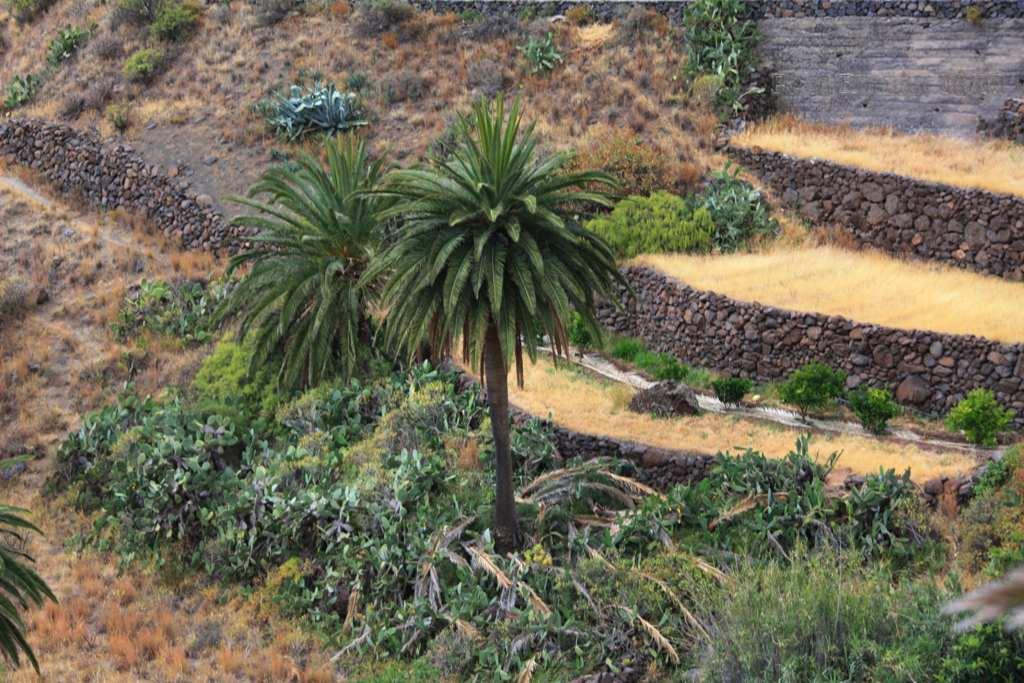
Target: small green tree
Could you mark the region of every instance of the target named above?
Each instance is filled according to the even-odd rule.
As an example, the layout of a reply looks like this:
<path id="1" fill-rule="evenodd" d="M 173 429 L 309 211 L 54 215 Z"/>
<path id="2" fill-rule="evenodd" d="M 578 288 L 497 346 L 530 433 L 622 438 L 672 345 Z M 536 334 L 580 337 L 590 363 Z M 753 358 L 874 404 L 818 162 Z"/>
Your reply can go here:
<path id="1" fill-rule="evenodd" d="M 999 434 L 1009 426 L 1014 416 L 1015 412 L 1000 405 L 990 390 L 979 388 L 968 393 L 947 415 L 946 424 L 949 429 L 963 432 L 968 441 L 977 445 L 990 446 L 996 445 Z"/>
<path id="2" fill-rule="evenodd" d="M 461 117 L 457 149 L 446 159 L 434 158 L 429 168 L 396 171 L 387 178 L 383 193 L 399 201 L 391 213 L 404 219 L 396 239 L 369 274 L 389 273 L 382 300 L 389 312 L 386 320 L 387 340 L 414 357 L 425 340 L 436 357 L 448 357 L 459 342 L 464 360 L 481 369 L 489 404 L 495 448 L 496 490 L 494 528 L 496 544 L 502 551 L 516 547 L 521 541 L 514 493 L 507 378 L 510 367 L 516 365 L 518 384 L 523 385 L 523 356 L 536 357 L 538 338 L 548 335 L 557 354 L 567 353 L 567 327 L 575 309 L 596 337 L 600 334 L 594 315 L 595 297 L 610 295 L 612 281 L 621 281 L 612 252 L 600 238 L 565 217 L 583 200 L 609 206 L 606 195 L 586 189 L 596 184 L 613 185 L 611 177 L 597 172 L 566 173 L 569 154 L 540 157 L 532 124 L 523 130 L 518 100 L 507 113 L 501 96 L 493 103 L 478 100 L 470 117 Z"/>
<path id="3" fill-rule="evenodd" d="M 788 379 L 779 388 L 779 396 L 783 402 L 797 407 L 801 415 L 806 417 L 809 412 L 825 409 L 832 406 L 843 393 L 847 374 L 840 370 L 834 370 L 821 362 L 811 362 L 792 373 Z"/>
<path id="4" fill-rule="evenodd" d="M 35 561 L 23 550 L 27 533 L 39 533 L 39 529 L 24 517 L 25 510 L 0 503 L 0 656 L 14 667 L 20 666 L 22 654 L 26 657 L 38 673 L 39 665 L 32 649 L 25 637 L 25 625 L 18 613 L 32 605 L 40 605 L 46 600 L 58 601 L 48 586 L 30 565 Z"/>
<path id="5" fill-rule="evenodd" d="M 902 411 L 900 407 L 893 398 L 890 392 L 884 389 L 860 387 L 849 395 L 849 404 L 851 409 L 866 429 L 876 434 L 884 434 L 888 428 L 888 421 L 900 415 Z"/>

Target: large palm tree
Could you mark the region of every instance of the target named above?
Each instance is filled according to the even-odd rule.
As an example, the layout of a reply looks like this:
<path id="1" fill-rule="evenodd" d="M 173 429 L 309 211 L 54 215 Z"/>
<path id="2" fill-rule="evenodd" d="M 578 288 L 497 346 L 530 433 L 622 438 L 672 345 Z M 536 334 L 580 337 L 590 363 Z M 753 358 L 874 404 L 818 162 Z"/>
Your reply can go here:
<path id="1" fill-rule="evenodd" d="M 280 363 L 278 381 L 286 388 L 310 386 L 333 374 L 350 375 L 360 340 L 367 341 L 367 305 L 374 292 L 372 285 L 360 280 L 380 242 L 381 223 L 378 217 L 389 201 L 385 196 L 371 194 L 383 174 L 382 160 L 370 161 L 363 142 L 350 136 L 325 143 L 326 168 L 314 157 L 304 153 L 295 164 L 273 168 L 249 189 L 248 197 L 228 198 L 256 212 L 235 218 L 233 224 L 255 229 L 250 246 L 231 259 L 229 274 L 246 265 L 250 266 L 219 311 L 223 318 L 239 319 L 238 333 L 241 338 L 254 334 L 253 370 L 272 360 Z"/>
<path id="2" fill-rule="evenodd" d="M 24 518 L 22 509 L 0 504 L 0 656 L 16 667 L 20 665 L 20 658 L 23 653 L 38 673 L 39 667 L 36 658 L 24 635 L 25 626 L 18 612 L 33 604 L 40 605 L 47 599 L 57 601 L 56 597 L 31 566 L 32 558 L 23 550 L 26 532 L 39 532 L 37 528 Z"/>
<path id="3" fill-rule="evenodd" d="M 513 363 L 522 386 L 523 349 L 533 361 L 540 337 L 548 335 L 557 354 L 567 351 L 566 324 L 575 309 L 597 333 L 593 313 L 595 297 L 607 293 L 613 281 L 620 278 L 610 248 L 599 238 L 565 217 L 571 208 L 587 201 L 607 206 L 608 196 L 590 188 L 614 185 L 610 176 L 595 172 L 569 173 L 564 170 L 571 154 L 539 155 L 533 124 L 522 130 L 519 101 L 507 112 L 500 96 L 495 102 L 478 101 L 470 116 L 459 119 L 461 132 L 456 151 L 446 159 L 434 158 L 427 168 L 394 171 L 384 181 L 382 192 L 398 202 L 389 213 L 403 219 L 395 242 L 386 249 L 371 271 L 389 273 L 382 298 L 387 310 L 387 341 L 414 356 L 425 341 L 435 356 L 448 357 L 458 342 L 465 361 L 480 369 L 489 402 L 496 455 L 495 540 L 500 549 L 514 548 L 520 539 L 513 487 L 507 376 Z"/>

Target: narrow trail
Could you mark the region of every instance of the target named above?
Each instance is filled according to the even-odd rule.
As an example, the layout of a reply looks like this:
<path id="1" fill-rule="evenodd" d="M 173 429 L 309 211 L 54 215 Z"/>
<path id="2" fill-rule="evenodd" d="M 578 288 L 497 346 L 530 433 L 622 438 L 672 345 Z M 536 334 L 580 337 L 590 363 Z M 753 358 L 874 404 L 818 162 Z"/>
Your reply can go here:
<path id="1" fill-rule="evenodd" d="M 859 436 L 866 438 L 880 438 L 943 450 L 950 450 L 968 453 L 982 459 L 998 459 L 1006 449 L 988 449 L 961 442 L 936 438 L 918 433 L 909 429 L 894 427 L 883 437 L 873 434 L 857 423 L 841 420 L 801 416 L 796 412 L 775 406 L 729 405 L 710 395 L 695 392 L 699 406 L 704 411 L 759 420 L 794 428 Z M 607 379 L 639 389 L 646 389 L 656 384 L 638 373 L 624 371 L 598 354 L 586 353 L 574 356 L 574 363 Z"/>
<path id="2" fill-rule="evenodd" d="M 63 682 L 194 681 L 331 681 L 335 677 L 318 642 L 258 600 L 242 600 L 235 593 L 191 578 L 168 584 L 166 576 L 138 564 L 120 569 L 116 558 L 90 550 L 79 553 L 75 539 L 92 527 L 91 520 L 74 510 L 66 500 L 44 496 L 44 486 L 54 469 L 56 447 L 69 430 L 77 428 L 81 414 L 109 399 L 128 377 L 123 354 L 131 351 L 115 342 L 108 323 L 112 304 L 118 303 L 126 285 L 145 277 L 181 277 L 172 262 L 178 256 L 154 238 L 132 232 L 131 226 L 102 216 L 73 212 L 15 177 L 0 174 L 0 273 L 12 272 L 42 286 L 48 294 L 17 323 L 0 329 L 0 400 L 14 398 L 15 418 L 9 421 L 0 411 L 0 454 L 30 435 L 32 450 L 42 455 L 9 480 L 0 479 L 0 500 L 26 509 L 44 534 L 32 536 L 28 548 L 42 577 L 49 583 L 61 602 L 27 612 L 28 636 L 42 665 L 42 680 Z M 137 381 L 155 391 L 164 379 L 197 358 L 195 353 L 149 348 Z M 14 682 L 40 680 L 30 668 L 0 674 L 1 679 Z M 198 266 L 210 269 L 209 261 L 200 261 Z"/>

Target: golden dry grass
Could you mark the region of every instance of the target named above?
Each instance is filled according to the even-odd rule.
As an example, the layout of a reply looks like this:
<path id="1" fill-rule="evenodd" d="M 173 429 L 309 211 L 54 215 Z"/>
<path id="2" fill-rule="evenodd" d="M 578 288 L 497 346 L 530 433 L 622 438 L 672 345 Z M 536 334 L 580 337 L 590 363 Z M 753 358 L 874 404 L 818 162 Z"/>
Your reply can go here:
<path id="1" fill-rule="evenodd" d="M 848 251 L 829 246 L 778 248 L 769 252 L 710 256 L 691 256 L 679 254 L 644 255 L 634 260 L 699 289 L 711 290 L 740 300 L 753 301 L 786 309 L 844 316 L 855 321 L 899 328 L 917 328 L 953 334 L 972 334 L 1008 343 L 1024 341 L 1024 318 L 1019 305 L 1023 285 L 943 266 L 898 260 L 873 251 Z"/>
<path id="2" fill-rule="evenodd" d="M 854 129 L 848 126 L 829 126 L 804 122 L 790 116 L 782 116 L 749 128 L 732 139 L 733 144 L 744 147 L 759 147 L 796 156 L 818 158 L 878 172 L 888 172 L 934 182 L 1024 196 L 1024 147 L 1007 142 L 960 139 L 928 134 L 906 134 L 884 129 Z"/>
<path id="3" fill-rule="evenodd" d="M 588 376 L 568 367 L 556 367 L 548 360 L 543 359 L 525 368 L 525 390 L 510 386 L 510 399 L 513 404 L 539 417 L 549 416 L 559 424 L 579 432 L 640 442 L 664 448 L 712 453 L 737 447 L 751 447 L 773 458 L 783 457 L 793 446 L 801 431 L 768 423 L 729 416 L 711 414 L 679 419 L 659 419 L 629 411 L 627 407 L 633 392 L 628 387 Z M 880 467 L 902 470 L 910 467 L 913 480 L 920 482 L 942 475 L 950 476 L 968 471 L 977 464 L 973 458 L 960 452 L 935 453 L 902 443 L 836 434 L 817 434 L 812 441 L 812 452 L 822 459 L 834 451 L 843 451 L 837 466 L 859 474 L 877 473 Z"/>

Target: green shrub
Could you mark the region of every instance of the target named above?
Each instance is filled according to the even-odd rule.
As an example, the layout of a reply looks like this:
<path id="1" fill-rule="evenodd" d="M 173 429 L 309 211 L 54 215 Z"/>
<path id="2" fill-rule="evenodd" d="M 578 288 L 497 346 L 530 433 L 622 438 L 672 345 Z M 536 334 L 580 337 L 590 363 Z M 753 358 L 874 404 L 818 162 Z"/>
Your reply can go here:
<path id="1" fill-rule="evenodd" d="M 186 40 L 195 30 L 202 10 L 190 0 L 183 2 L 175 0 L 164 0 L 159 7 L 149 29 L 152 38 L 172 42 L 180 42 Z"/>
<path id="2" fill-rule="evenodd" d="M 25 75 L 16 74 L 9 83 L 6 90 L 4 102 L 5 109 L 13 109 L 30 103 L 34 98 L 42 84 L 42 77 L 35 74 L 30 73 Z"/>
<path id="3" fill-rule="evenodd" d="M 698 200 L 698 205 L 707 210 L 715 227 L 714 246 L 722 252 L 732 252 L 744 246 L 751 240 L 757 238 L 771 238 L 777 236 L 781 229 L 778 221 L 771 216 L 769 207 L 758 190 L 738 177 L 740 169 L 728 162 L 723 169 L 712 174 L 711 182 Z"/>
<path id="4" fill-rule="evenodd" d="M 665 354 L 647 351 L 643 351 L 636 354 L 633 362 L 640 370 L 657 380 L 667 380 L 682 381 L 685 375 L 684 365 L 675 357 Z"/>
<path id="5" fill-rule="evenodd" d="M 47 50 L 47 63 L 51 66 L 56 67 L 73 56 L 89 37 L 89 30 L 78 27 L 68 26 L 61 30 L 56 38 L 51 41 Z"/>
<path id="6" fill-rule="evenodd" d="M 832 406 L 837 398 L 841 397 L 845 388 L 846 374 L 840 370 L 835 370 L 819 362 L 812 362 L 793 372 L 787 380 L 779 386 L 779 396 L 783 402 L 797 407 L 802 415 L 806 415 L 811 411 L 823 410 Z"/>
<path id="7" fill-rule="evenodd" d="M 203 283 L 190 281 L 173 284 L 162 281 L 143 280 L 137 287 L 130 290 L 122 302 L 113 326 L 114 336 L 120 342 L 127 342 L 145 330 L 159 335 L 177 338 L 188 344 L 202 344 L 211 340 L 214 327 L 213 314 L 223 292 L 223 286 L 206 287 Z"/>
<path id="8" fill-rule="evenodd" d="M 125 101 L 120 103 L 113 103 L 107 106 L 105 110 L 105 114 L 108 120 L 114 128 L 114 129 L 123 134 L 131 125 L 132 115 L 132 108 L 130 104 Z"/>
<path id="9" fill-rule="evenodd" d="M 272 416 L 281 399 L 273 374 L 268 368 L 251 368 L 252 343 L 241 344 L 223 338 L 215 347 L 212 353 L 203 362 L 196 374 L 192 386 L 198 400 L 205 410 L 216 412 L 226 408 L 228 413 L 248 419 Z"/>
<path id="10" fill-rule="evenodd" d="M 554 44 L 552 32 L 548 32 L 543 40 L 533 37 L 525 44 L 517 49 L 523 54 L 530 66 L 530 72 L 534 74 L 551 71 L 564 60 Z"/>
<path id="11" fill-rule="evenodd" d="M 635 359 L 637 355 L 645 350 L 643 342 L 635 339 L 627 338 L 617 340 L 613 343 L 610 351 L 612 356 L 621 360 L 632 363 Z"/>
<path id="12" fill-rule="evenodd" d="M 1024 563 L 1024 471 L 1021 467 L 1021 454 L 1019 446 L 1007 450 L 1001 459 L 990 462 L 974 488 L 974 496 L 960 517 L 960 535 L 959 560 L 963 569 L 972 574 L 982 572 L 991 579 L 1000 578 L 1008 571 Z"/>
<path id="13" fill-rule="evenodd" d="M 660 190 L 647 197 L 632 196 L 618 202 L 611 213 L 589 221 L 585 226 L 604 239 L 620 258 L 631 258 L 644 253 L 706 253 L 711 247 L 715 226 L 708 210 L 701 208 L 694 209 L 685 199 Z"/>
<path id="14" fill-rule="evenodd" d="M 849 406 L 860 421 L 864 428 L 876 434 L 882 434 L 886 432 L 888 427 L 888 421 L 900 415 L 902 411 L 888 390 L 876 388 L 868 388 L 860 387 L 849 395 Z"/>
<path id="15" fill-rule="evenodd" d="M 750 380 L 746 378 L 734 377 L 724 377 L 719 379 L 714 380 L 711 384 L 717 398 L 725 404 L 738 404 L 743 398 L 748 393 L 752 390 L 754 383 Z"/>
<path id="16" fill-rule="evenodd" d="M 578 313 L 574 311 L 570 320 L 568 331 L 569 342 L 581 350 L 591 349 L 599 340 L 599 336 L 587 323 L 586 319 Z"/>
<path id="17" fill-rule="evenodd" d="M 685 8 L 683 20 L 687 53 L 686 73 L 691 82 L 703 75 L 711 75 L 720 79 L 721 84 L 716 93 L 716 107 L 721 117 L 726 118 L 742 111 L 746 85 L 756 70 L 756 47 L 760 39 L 756 24 L 751 18 L 750 10 L 742 0 L 696 0 Z"/>
<path id="18" fill-rule="evenodd" d="M 947 414 L 946 425 L 950 430 L 962 432 L 971 443 L 986 446 L 996 446 L 998 437 L 1011 423 L 1015 412 L 1000 405 L 991 391 L 979 388 L 971 391 Z"/>
<path id="19" fill-rule="evenodd" d="M 163 65 L 164 55 L 161 50 L 154 48 L 141 48 L 128 57 L 123 64 L 122 73 L 126 79 L 137 82 L 147 82 L 156 75 L 158 71 Z"/>

